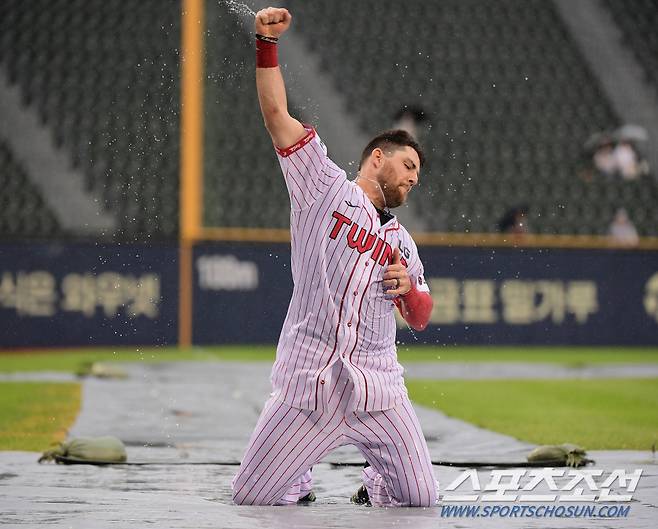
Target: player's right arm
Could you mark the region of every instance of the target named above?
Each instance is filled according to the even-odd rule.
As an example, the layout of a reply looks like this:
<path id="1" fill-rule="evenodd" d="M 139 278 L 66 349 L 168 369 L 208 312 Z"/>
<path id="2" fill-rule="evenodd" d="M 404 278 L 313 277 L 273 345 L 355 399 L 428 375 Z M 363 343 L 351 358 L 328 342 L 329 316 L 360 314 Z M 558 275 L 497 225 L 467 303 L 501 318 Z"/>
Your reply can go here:
<path id="1" fill-rule="evenodd" d="M 285 85 L 280 69 L 273 57 L 276 57 L 276 43 L 257 39 L 257 57 L 256 80 L 258 96 L 261 110 L 265 125 L 276 147 L 284 149 L 293 145 L 303 138 L 307 133 L 302 124 L 288 113 Z M 292 17 L 286 9 L 269 7 L 258 12 L 255 17 L 255 34 L 274 40 L 279 38 L 289 28 Z"/>

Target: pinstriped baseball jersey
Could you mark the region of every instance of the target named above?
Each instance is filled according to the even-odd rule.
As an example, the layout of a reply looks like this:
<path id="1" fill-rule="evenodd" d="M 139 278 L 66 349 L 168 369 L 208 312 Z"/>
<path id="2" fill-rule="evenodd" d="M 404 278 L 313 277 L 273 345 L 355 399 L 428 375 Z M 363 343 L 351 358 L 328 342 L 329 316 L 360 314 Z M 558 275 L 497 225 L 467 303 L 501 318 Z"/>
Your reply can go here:
<path id="1" fill-rule="evenodd" d="M 355 384 L 349 409 L 364 411 L 386 410 L 394 407 L 398 398 L 406 393 L 395 345 L 396 325 L 394 315 L 395 306 L 383 287 L 383 274 L 390 263 L 395 245 L 400 248 L 401 260 L 419 290 L 428 291 L 416 245 L 407 231 L 394 217 L 382 226 L 379 213 L 361 188 L 347 179 L 345 172 L 329 159 L 326 148 L 312 127 L 306 127 L 307 135 L 291 148 L 276 150 L 291 200 L 291 266 L 294 289 L 279 341 L 271 378 L 275 397 L 293 407 L 312 410 L 324 410 L 330 396 L 326 378 L 335 362 L 343 362 Z"/>

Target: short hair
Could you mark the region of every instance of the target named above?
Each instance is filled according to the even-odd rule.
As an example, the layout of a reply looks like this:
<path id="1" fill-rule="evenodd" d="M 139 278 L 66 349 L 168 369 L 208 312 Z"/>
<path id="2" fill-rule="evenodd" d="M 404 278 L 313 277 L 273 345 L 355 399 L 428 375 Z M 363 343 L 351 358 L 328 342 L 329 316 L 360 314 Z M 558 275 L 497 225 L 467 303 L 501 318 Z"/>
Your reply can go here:
<path id="1" fill-rule="evenodd" d="M 408 146 L 413 148 L 418 154 L 421 168 L 425 162 L 425 156 L 420 146 L 413 136 L 403 129 L 386 130 L 373 138 L 364 149 L 359 164 L 359 170 L 365 161 L 370 155 L 375 148 L 380 148 L 383 150 L 399 147 L 403 147 Z"/>

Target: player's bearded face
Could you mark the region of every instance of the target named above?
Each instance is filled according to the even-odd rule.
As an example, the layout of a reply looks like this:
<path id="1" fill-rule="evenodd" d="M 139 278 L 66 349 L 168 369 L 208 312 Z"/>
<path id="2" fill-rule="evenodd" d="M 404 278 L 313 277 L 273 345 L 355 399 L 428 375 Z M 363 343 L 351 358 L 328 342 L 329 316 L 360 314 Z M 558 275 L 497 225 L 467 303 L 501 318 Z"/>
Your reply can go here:
<path id="1" fill-rule="evenodd" d="M 392 161 L 387 159 L 382 167 L 378 176 L 378 180 L 388 208 L 394 208 L 403 204 L 407 197 L 408 189 L 404 184 L 404 177 L 400 177 L 396 172 Z"/>

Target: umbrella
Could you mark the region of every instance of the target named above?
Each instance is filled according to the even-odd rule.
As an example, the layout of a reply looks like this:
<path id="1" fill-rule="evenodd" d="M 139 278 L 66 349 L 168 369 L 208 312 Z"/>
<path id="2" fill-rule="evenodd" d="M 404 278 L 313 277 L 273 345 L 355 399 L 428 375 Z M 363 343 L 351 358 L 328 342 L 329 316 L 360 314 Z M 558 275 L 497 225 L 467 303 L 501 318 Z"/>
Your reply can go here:
<path id="1" fill-rule="evenodd" d="M 614 134 L 618 141 L 629 141 L 644 142 L 648 140 L 649 136 L 647 130 L 643 127 L 638 125 L 628 124 L 617 129 Z"/>

